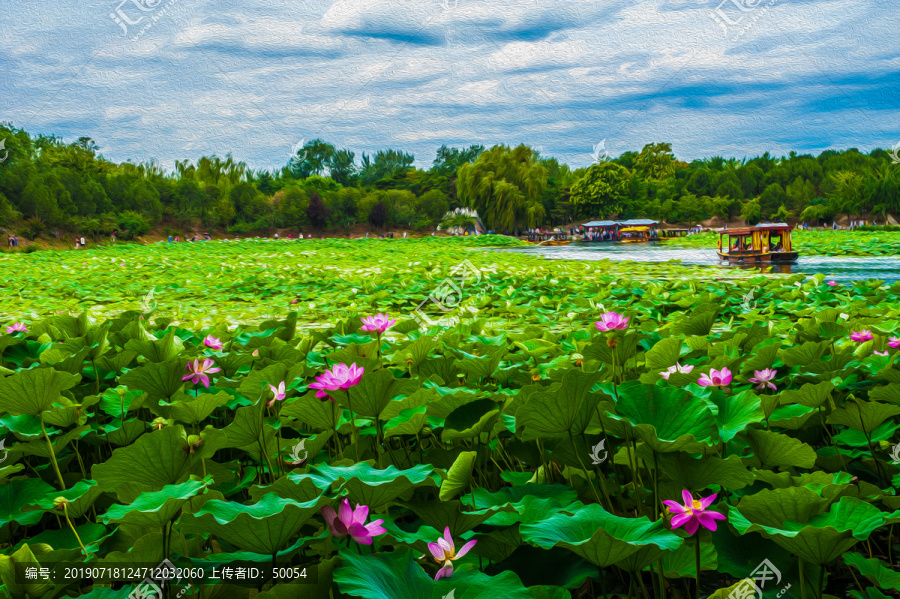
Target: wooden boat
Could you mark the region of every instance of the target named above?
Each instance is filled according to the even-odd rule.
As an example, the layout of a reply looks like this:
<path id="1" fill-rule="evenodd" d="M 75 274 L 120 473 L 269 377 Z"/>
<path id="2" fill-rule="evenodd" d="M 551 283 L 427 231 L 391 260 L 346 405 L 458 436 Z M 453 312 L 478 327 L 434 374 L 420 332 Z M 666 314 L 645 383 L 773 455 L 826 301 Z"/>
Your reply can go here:
<path id="1" fill-rule="evenodd" d="M 548 240 L 537 243 L 538 245 L 549 246 L 564 246 L 570 244 L 570 240 Z"/>
<path id="2" fill-rule="evenodd" d="M 651 241 L 651 228 L 646 226 L 638 226 L 636 227 L 626 227 L 619 230 L 620 240 L 623 243 L 639 243 Z"/>
<path id="3" fill-rule="evenodd" d="M 717 253 L 720 259 L 729 262 L 752 263 L 793 262 L 798 259 L 798 252 L 793 250 L 791 242 L 791 232 L 794 227 L 783 223 L 764 223 L 756 226 L 729 230 L 725 229 L 719 231 L 720 236 Z"/>

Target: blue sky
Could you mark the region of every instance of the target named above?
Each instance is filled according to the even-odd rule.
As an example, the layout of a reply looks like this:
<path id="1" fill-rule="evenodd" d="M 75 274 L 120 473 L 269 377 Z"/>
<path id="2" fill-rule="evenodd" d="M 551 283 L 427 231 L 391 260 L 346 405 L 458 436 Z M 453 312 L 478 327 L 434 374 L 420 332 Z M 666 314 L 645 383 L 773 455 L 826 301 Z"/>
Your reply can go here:
<path id="1" fill-rule="evenodd" d="M 613 156 L 658 140 L 671 142 L 678 157 L 688 160 L 717 154 L 738 157 L 856 147 L 864 151 L 900 144 L 900 40 L 895 32 L 900 10 L 892 0 L 633 0 L 616 4 L 603 0 L 243 0 L 31 0 L 0 4 L 0 119 L 35 133 L 94 137 L 105 157 L 115 161 L 157 159 L 170 170 L 176 160 L 230 152 L 254 168 L 277 168 L 285 164 L 295 143 L 319 137 L 360 154 L 390 147 L 414 153 L 417 166 L 429 166 L 439 146 L 524 142 L 575 167 L 589 165 L 598 143 Z"/>

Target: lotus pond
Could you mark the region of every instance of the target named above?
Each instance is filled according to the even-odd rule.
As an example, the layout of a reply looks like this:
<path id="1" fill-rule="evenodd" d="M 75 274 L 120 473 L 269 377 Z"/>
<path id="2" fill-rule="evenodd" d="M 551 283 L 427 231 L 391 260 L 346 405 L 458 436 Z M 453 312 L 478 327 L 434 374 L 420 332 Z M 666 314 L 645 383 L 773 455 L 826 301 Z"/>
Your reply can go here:
<path id="1" fill-rule="evenodd" d="M 900 283 L 836 282 L 824 276 L 768 275 L 668 264 L 585 263 L 482 250 L 500 239 L 254 241 L 142 246 L 0 256 L 5 284 L 0 293 L 0 583 L 8 598 L 118 597 L 442 599 L 672 597 L 889 597 L 900 591 L 896 562 L 900 475 Z M 145 569 L 171 563 L 179 574 L 164 584 Z"/>

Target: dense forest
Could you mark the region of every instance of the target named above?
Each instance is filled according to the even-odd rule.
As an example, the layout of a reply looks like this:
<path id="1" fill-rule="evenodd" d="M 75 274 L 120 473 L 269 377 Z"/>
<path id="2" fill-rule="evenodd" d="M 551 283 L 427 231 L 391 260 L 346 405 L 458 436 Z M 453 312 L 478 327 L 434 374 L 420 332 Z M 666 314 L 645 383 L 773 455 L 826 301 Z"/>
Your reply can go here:
<path id="1" fill-rule="evenodd" d="M 866 155 L 855 149 L 774 158 L 768 154 L 744 160 L 716 156 L 687 163 L 675 158 L 670 143 L 657 143 L 575 170 L 524 145 L 458 148 L 440 147 L 430 169 L 414 168 L 414 156 L 392 148 L 361 156 L 318 139 L 306 143 L 280 171 L 253 170 L 229 156 L 178 162 L 173 173 L 154 163 L 112 163 L 99 154 L 96 142 L 85 136 L 70 144 L 57 137 L 33 136 L 8 124 L 0 126 L 0 226 L 31 239 L 65 230 L 96 237 L 117 230 L 134 237 L 159 224 L 186 230 L 199 227 L 241 233 L 273 227 L 341 231 L 365 222 L 376 230 L 397 227 L 429 231 L 452 209 L 463 206 L 476 209 L 487 227 L 501 232 L 614 216 L 621 218 L 648 217 L 673 222 L 695 222 L 716 216 L 726 219 L 741 218 L 748 221 L 797 219 L 815 224 L 842 214 L 882 219 L 900 211 L 900 166 L 888 151 L 877 149 Z"/>

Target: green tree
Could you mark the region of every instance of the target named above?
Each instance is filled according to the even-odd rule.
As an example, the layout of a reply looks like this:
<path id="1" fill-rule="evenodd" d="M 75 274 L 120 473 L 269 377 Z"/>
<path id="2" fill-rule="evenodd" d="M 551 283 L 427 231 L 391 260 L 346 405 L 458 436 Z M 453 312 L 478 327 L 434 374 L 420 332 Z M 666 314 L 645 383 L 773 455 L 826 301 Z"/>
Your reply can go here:
<path id="1" fill-rule="evenodd" d="M 606 217 L 620 212 L 628 201 L 630 173 L 626 168 L 611 162 L 600 162 L 590 167 L 582 178 L 576 181 L 571 188 L 571 202 L 580 209 L 581 213 L 599 217 Z"/>

